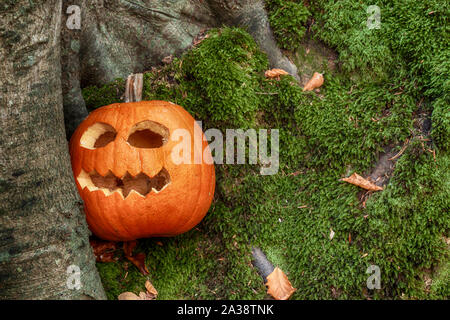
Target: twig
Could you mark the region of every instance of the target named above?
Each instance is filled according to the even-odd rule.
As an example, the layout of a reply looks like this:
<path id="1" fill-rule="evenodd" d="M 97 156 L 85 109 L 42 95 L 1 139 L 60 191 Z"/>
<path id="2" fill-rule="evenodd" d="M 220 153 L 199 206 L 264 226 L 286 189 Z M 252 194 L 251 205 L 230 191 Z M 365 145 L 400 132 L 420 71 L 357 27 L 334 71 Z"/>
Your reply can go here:
<path id="1" fill-rule="evenodd" d="M 264 95 L 278 95 L 278 93 L 276 92 L 266 92 L 268 93 L 264 92 L 255 92 L 255 94 Z"/>
<path id="2" fill-rule="evenodd" d="M 409 143 L 409 139 L 407 139 L 404 145 L 398 153 L 392 157 L 387 160 L 391 160 L 390 161 L 394 160 L 403 154 L 407 147 Z"/>

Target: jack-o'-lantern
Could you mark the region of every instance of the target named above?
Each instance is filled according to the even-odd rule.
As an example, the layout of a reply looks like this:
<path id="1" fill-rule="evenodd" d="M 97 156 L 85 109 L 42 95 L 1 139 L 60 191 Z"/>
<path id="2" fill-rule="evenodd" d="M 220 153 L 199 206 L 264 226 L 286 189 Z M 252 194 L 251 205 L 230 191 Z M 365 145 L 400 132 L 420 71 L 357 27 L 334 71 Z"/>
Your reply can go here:
<path id="1" fill-rule="evenodd" d="M 181 107 L 172 103 L 163 101 L 144 101 L 140 102 L 118 103 L 102 107 L 92 112 L 79 126 L 70 140 L 70 150 L 73 173 L 80 195 L 84 202 L 87 222 L 92 232 L 102 239 L 117 241 L 126 241 L 142 238 L 160 236 L 172 236 L 188 231 L 201 221 L 206 214 L 213 199 L 215 184 L 215 172 L 208 144 L 200 128 L 191 115 Z M 179 128 L 190 134 L 191 159 L 194 159 L 194 151 L 202 155 L 201 161 L 185 163 L 173 160 L 172 151 L 180 141 L 171 138 L 171 134 Z M 194 143 L 195 135 L 199 131 L 201 135 L 201 143 Z"/>

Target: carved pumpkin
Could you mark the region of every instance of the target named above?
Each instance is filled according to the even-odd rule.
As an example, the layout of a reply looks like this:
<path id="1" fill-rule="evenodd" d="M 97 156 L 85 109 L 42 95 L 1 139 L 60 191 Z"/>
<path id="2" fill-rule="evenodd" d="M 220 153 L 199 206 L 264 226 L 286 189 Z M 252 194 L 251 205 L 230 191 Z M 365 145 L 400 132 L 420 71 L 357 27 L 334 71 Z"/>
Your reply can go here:
<path id="1" fill-rule="evenodd" d="M 82 122 L 73 135 L 70 142 L 70 151 L 73 172 L 78 189 L 84 202 L 87 221 L 92 232 L 101 238 L 114 241 L 125 241 L 154 236 L 172 236 L 188 231 L 201 221 L 207 212 L 213 199 L 215 184 L 215 174 L 210 151 L 206 140 L 191 115 L 180 106 L 165 101 L 141 101 L 143 102 L 119 103 L 102 107 L 94 111 Z M 198 165 L 194 162 L 177 164 L 172 161 L 171 151 L 180 141 L 171 141 L 170 136 L 177 129 L 185 129 L 191 136 L 192 160 L 195 148 L 204 156 Z M 196 147 L 194 141 L 194 125 L 204 138 Z"/>

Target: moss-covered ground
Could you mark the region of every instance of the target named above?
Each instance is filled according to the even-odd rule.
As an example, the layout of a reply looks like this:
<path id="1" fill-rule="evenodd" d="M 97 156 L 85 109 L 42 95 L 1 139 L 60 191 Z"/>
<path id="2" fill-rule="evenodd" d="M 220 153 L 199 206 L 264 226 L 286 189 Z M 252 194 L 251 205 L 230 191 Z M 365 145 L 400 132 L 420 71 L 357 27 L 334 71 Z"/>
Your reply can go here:
<path id="1" fill-rule="evenodd" d="M 269 67 L 267 59 L 244 29 L 228 28 L 211 30 L 207 39 L 169 64 L 144 74 L 144 98 L 169 100 L 184 107 L 198 120 L 202 120 L 204 129 L 259 128 L 280 129 L 280 167 L 277 174 L 264 176 L 259 173 L 260 165 L 216 165 L 217 182 L 215 199 L 205 219 L 194 229 L 178 237 L 140 240 L 137 250 L 147 254 L 148 277 L 159 293 L 158 299 L 262 299 L 267 297 L 263 281 L 251 263 L 251 246 L 259 246 L 273 263 L 285 271 L 296 291 L 291 299 L 444 299 L 450 297 L 449 229 L 450 160 L 449 156 L 450 106 L 449 87 L 449 7 L 447 1 L 311 1 L 305 8 L 302 1 L 270 1 L 269 16 L 275 15 L 283 27 L 276 30 L 277 40 L 283 37 L 282 31 L 299 36 L 300 46 L 281 39 L 280 45 L 291 50 L 287 53 L 298 65 L 302 79 L 309 78 L 314 71 L 324 72 L 325 82 L 318 92 L 304 92 L 291 76 L 283 76 L 280 81 L 264 79 L 264 73 Z M 123 258 L 116 263 L 97 263 L 109 299 L 115 299 L 122 292 L 143 290 L 146 277 Z M 339 180 L 355 172 L 368 177 L 386 146 L 402 152 L 382 192 L 370 193 Z M 119 101 L 123 90 L 123 79 L 99 88 L 84 88 L 84 96 L 89 107 L 93 108 Z M 369 265 L 379 265 L 381 273 L 381 290 L 368 290 L 366 284 Z M 381 8 L 381 29 L 368 29 L 366 7 L 375 4 Z M 297 24 L 293 30 L 282 18 L 292 20 L 293 9 L 285 16 L 279 9 L 285 3 L 294 3 L 299 8 Z M 333 239 L 329 237 L 331 229 L 336 233 Z"/>

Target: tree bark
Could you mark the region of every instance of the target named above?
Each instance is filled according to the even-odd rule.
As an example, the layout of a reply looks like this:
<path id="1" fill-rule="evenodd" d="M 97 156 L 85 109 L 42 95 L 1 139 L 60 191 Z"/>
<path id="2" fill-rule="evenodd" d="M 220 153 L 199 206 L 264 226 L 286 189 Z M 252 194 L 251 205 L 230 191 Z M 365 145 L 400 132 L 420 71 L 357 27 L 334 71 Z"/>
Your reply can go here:
<path id="1" fill-rule="evenodd" d="M 284 69 L 298 79 L 296 66 L 285 57 L 277 46 L 273 36 L 262 0 L 144 0 L 140 1 L 122 0 L 71 0 L 70 4 L 78 5 L 81 9 L 81 30 L 63 30 L 63 53 L 68 57 L 63 60 L 63 89 L 67 131 L 69 136 L 81 121 L 86 114 L 86 108 L 82 100 L 80 87 L 91 85 L 102 85 L 118 78 L 124 78 L 133 73 L 142 73 L 161 63 L 166 56 L 179 55 L 191 46 L 196 35 L 206 29 L 224 25 L 245 27 L 266 54 L 272 67 Z M 67 16 L 66 10 L 62 13 Z"/>
<path id="2" fill-rule="evenodd" d="M 8 0 L 0 3 L 0 60 L 0 264 L 0 299 L 81 299 L 85 298 L 104 299 L 105 295 L 95 265 L 95 261 L 88 239 L 88 231 L 79 197 L 73 179 L 64 127 L 60 64 L 61 0 L 36 1 Z M 80 281 L 71 281 L 78 276 L 67 272 L 70 265 L 80 268 Z"/>

